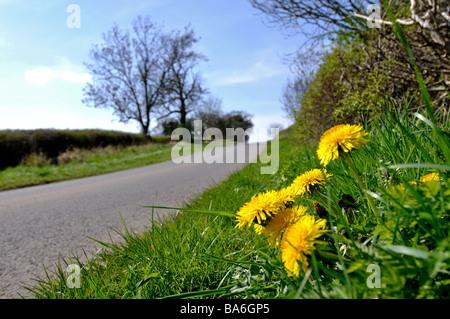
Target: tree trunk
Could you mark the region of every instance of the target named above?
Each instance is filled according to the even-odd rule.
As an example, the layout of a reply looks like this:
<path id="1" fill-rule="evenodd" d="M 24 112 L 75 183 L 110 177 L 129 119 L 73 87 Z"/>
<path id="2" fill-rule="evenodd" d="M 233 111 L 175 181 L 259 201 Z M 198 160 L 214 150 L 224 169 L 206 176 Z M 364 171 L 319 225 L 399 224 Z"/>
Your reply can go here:
<path id="1" fill-rule="evenodd" d="M 141 124 L 141 132 L 143 136 L 150 138 L 149 131 L 149 123 L 146 124 L 142 123 Z"/>
<path id="2" fill-rule="evenodd" d="M 180 124 L 184 126 L 186 125 L 186 118 L 187 114 L 186 113 L 186 109 L 184 101 L 181 101 L 180 114 Z"/>

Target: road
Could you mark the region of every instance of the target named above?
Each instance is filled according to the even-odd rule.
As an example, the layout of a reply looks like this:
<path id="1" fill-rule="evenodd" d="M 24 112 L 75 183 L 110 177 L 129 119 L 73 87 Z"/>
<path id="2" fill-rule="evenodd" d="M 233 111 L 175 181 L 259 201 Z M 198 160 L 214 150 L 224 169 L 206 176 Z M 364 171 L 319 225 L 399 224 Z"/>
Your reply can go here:
<path id="1" fill-rule="evenodd" d="M 29 292 L 22 287 L 34 284 L 33 278 L 44 278 L 44 266 L 51 270 L 61 256 L 67 259 L 69 253 L 81 255 L 85 250 L 90 256 L 101 247 L 88 237 L 107 242 L 119 240 L 116 230 L 124 230 L 120 214 L 128 228 L 132 227 L 138 233 L 150 225 L 151 209 L 142 207 L 148 205 L 176 206 L 224 180 L 232 173 L 242 168 L 247 163 L 211 163 L 211 156 L 202 154 L 203 163 L 183 163 L 179 164 L 169 161 L 135 169 L 80 179 L 0 192 L 0 298 L 17 298 L 19 293 L 27 297 Z M 231 155 L 243 152 L 247 155 L 246 162 L 252 161 L 265 145 L 250 144 L 226 147 L 224 154 Z M 160 217 L 171 212 L 157 210 Z"/>

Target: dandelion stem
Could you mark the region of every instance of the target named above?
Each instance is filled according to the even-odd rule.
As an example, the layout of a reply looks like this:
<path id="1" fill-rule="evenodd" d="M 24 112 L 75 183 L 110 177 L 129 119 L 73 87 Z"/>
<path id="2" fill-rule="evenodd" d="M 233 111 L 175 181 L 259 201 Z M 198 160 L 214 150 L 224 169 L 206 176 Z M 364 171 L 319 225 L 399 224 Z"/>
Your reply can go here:
<path id="1" fill-rule="evenodd" d="M 329 207 L 337 214 L 338 214 L 338 209 L 337 211 L 336 207 L 330 205 L 329 201 L 318 191 L 315 193 L 324 206 L 328 206 Z"/>
<path id="2" fill-rule="evenodd" d="M 347 153 L 346 152 L 342 152 L 341 154 L 342 156 L 349 166 L 349 167 L 356 179 L 358 183 L 362 190 L 366 189 L 366 188 L 363 182 L 355 168 Z M 374 214 L 378 221 L 378 217 L 377 210 L 372 198 L 366 193 L 365 195 Z"/>

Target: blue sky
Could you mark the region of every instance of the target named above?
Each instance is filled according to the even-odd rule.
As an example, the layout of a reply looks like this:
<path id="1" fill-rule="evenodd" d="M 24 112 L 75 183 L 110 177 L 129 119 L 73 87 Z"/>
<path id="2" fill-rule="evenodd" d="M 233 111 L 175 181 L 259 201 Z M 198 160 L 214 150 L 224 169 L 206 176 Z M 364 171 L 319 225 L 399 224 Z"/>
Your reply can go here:
<path id="1" fill-rule="evenodd" d="M 101 43 L 101 35 L 110 29 L 115 21 L 123 28 L 129 28 L 133 19 L 140 15 L 149 15 L 154 22 L 164 25 L 165 30 L 181 29 L 189 23 L 200 40 L 196 49 L 208 57 L 208 62 L 201 64 L 198 69 L 203 75 L 205 85 L 212 94 L 222 98 L 224 111 L 244 110 L 251 114 L 256 128 L 268 127 L 273 122 L 288 124 L 281 109 L 279 99 L 286 80 L 289 75 L 289 67 L 281 62 L 281 55 L 295 51 L 302 42 L 302 37 L 285 37 L 280 30 L 263 24 L 263 16 L 245 0 L 153 0 L 103 1 L 73 0 L 69 1 L 53 0 L 0 0 L 0 129 L 69 128 L 96 128 L 138 132 L 138 126 L 133 121 L 126 125 L 119 122 L 112 114 L 112 110 L 89 108 L 81 102 L 83 88 L 90 77 L 83 63 L 88 61 L 88 53 L 93 43 Z M 69 28 L 66 22 L 71 13 L 65 10 L 71 4 L 77 4 L 81 10 L 81 28 Z"/>

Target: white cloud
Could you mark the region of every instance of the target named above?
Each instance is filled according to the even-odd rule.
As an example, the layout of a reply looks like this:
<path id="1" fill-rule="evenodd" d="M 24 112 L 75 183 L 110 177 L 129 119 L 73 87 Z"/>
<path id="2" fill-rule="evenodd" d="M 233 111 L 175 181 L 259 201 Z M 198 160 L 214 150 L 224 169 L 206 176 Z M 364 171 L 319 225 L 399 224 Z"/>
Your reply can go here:
<path id="1" fill-rule="evenodd" d="M 32 70 L 27 70 L 25 73 L 25 77 L 26 81 L 39 85 L 45 85 L 51 80 L 57 77 L 54 71 L 47 67 L 39 67 Z"/>
<path id="2" fill-rule="evenodd" d="M 48 84 L 51 80 L 58 79 L 65 81 L 79 83 L 84 83 L 90 81 L 92 77 L 89 73 L 81 73 L 69 71 L 63 71 L 57 70 L 55 71 L 50 68 L 46 67 L 39 67 L 34 69 L 25 71 L 25 77 L 26 81 L 39 85 L 44 85 Z"/>

